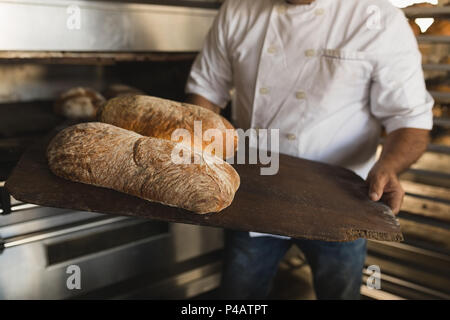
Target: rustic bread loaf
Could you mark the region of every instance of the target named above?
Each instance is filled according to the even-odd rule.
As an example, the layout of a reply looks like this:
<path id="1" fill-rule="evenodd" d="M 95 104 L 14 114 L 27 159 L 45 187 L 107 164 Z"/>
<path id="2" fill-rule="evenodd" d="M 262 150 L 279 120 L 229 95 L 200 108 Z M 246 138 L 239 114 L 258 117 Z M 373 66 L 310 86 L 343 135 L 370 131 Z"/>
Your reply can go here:
<path id="1" fill-rule="evenodd" d="M 450 36 L 450 20 L 442 19 L 435 19 L 432 25 L 426 30 L 425 34 L 428 35 L 441 35 Z"/>
<path id="2" fill-rule="evenodd" d="M 100 107 L 105 101 L 104 97 L 101 94 L 90 88 L 76 87 L 62 93 L 55 103 L 54 108 L 55 113 L 56 113 L 70 119 L 95 119 L 98 111 Z"/>
<path id="3" fill-rule="evenodd" d="M 47 156 L 50 169 L 56 175 L 69 180 L 112 189 L 148 200 L 186 209 L 199 213 L 217 212 L 229 206 L 240 183 L 240 178 L 234 168 L 220 158 L 199 152 L 190 153 L 190 147 L 167 140 L 142 136 L 136 133 L 107 124 L 95 122 L 90 122 L 68 127 L 56 135 L 50 143 L 47 150 Z M 182 153 L 187 152 L 191 159 L 195 158 L 201 163 L 183 164 L 176 164 L 172 159 L 172 152 L 175 147 L 182 148 Z"/>
<path id="4" fill-rule="evenodd" d="M 110 124 L 148 136 L 171 140 L 172 134 L 176 129 L 187 129 L 191 136 L 191 141 L 181 141 L 199 149 L 205 148 L 212 142 L 202 138 L 205 132 L 209 129 L 218 129 L 223 140 L 221 149 L 210 152 L 225 159 L 233 156 L 237 148 L 238 142 L 237 134 L 233 127 L 226 119 L 215 113 L 205 108 L 198 106 L 149 96 L 139 95 L 125 95 L 110 100 L 104 105 L 99 113 L 99 121 Z M 202 130 L 197 130 L 195 138 L 194 133 L 194 121 L 201 121 Z M 228 140 L 226 131 L 228 131 Z"/>
<path id="5" fill-rule="evenodd" d="M 411 28 L 415 36 L 417 36 L 421 34 L 421 30 L 419 26 L 416 23 L 414 19 L 409 19 L 408 21 Z"/>

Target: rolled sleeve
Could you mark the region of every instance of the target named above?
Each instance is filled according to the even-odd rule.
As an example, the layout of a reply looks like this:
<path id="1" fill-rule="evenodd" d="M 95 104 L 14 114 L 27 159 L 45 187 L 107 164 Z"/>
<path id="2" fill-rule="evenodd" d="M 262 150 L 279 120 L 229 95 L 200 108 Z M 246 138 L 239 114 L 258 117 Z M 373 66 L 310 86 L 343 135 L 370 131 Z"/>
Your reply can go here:
<path id="1" fill-rule="evenodd" d="M 433 124 L 432 109 L 434 102 L 430 94 L 426 90 L 421 63 L 421 55 L 414 37 L 403 14 L 399 14 L 389 25 L 384 36 L 385 40 L 381 45 L 384 52 L 377 57 L 372 79 L 370 106 L 372 114 L 382 123 L 388 133 L 401 128 L 417 128 L 430 130 Z"/>
<path id="2" fill-rule="evenodd" d="M 230 99 L 230 91 L 232 87 L 232 72 L 230 58 L 228 50 L 229 22 L 229 16 L 232 14 L 229 11 L 229 1 L 226 1 L 222 6 L 206 38 L 202 49 L 195 61 L 192 67 L 185 89 L 186 93 L 197 94 L 202 96 L 220 107 L 224 108 Z"/>

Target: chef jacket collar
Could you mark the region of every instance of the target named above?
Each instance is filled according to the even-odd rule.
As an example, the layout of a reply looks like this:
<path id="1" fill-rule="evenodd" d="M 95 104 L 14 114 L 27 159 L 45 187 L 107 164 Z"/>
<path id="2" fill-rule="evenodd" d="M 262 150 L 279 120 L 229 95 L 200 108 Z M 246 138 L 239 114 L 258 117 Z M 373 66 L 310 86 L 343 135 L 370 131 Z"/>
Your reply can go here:
<path id="1" fill-rule="evenodd" d="M 327 5 L 331 3 L 332 0 L 316 0 L 313 2 L 309 4 L 291 4 L 289 3 L 285 0 L 278 0 L 278 5 L 285 5 L 289 13 L 302 12 L 313 10 L 317 8 L 323 8 Z"/>

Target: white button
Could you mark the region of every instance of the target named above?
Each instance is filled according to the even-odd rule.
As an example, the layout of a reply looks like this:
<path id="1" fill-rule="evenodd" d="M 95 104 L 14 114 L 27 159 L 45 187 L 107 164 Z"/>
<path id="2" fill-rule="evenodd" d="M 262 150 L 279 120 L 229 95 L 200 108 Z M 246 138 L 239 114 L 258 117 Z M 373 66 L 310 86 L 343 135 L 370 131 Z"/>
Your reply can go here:
<path id="1" fill-rule="evenodd" d="M 296 94 L 296 98 L 300 100 L 303 99 L 307 98 L 306 97 L 306 93 L 302 91 L 297 91 Z"/>
<path id="2" fill-rule="evenodd" d="M 305 55 L 308 57 L 313 57 L 315 54 L 315 50 L 311 49 L 309 49 L 305 51 Z"/>
<path id="3" fill-rule="evenodd" d="M 279 14 L 283 14 L 286 13 L 287 9 L 285 5 L 282 4 L 277 7 L 277 11 Z"/>
<path id="4" fill-rule="evenodd" d="M 259 89 L 260 94 L 264 95 L 269 93 L 269 89 L 267 88 L 260 88 L 260 91 Z"/>
<path id="5" fill-rule="evenodd" d="M 296 139 L 296 135 L 291 133 L 290 133 L 286 135 L 287 139 L 290 140 L 295 140 Z"/>
<path id="6" fill-rule="evenodd" d="M 318 16 L 322 15 L 324 14 L 324 10 L 323 8 L 319 8 L 315 10 L 315 15 Z"/>
<path id="7" fill-rule="evenodd" d="M 277 52 L 277 48 L 274 46 L 270 46 L 267 50 L 268 53 L 273 54 Z"/>

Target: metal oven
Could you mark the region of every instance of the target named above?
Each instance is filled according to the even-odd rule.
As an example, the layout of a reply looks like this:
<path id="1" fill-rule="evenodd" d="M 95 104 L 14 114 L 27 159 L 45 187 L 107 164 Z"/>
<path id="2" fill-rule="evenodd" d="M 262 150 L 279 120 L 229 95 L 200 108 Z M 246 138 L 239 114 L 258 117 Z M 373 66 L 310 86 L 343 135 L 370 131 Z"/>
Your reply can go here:
<path id="1" fill-rule="evenodd" d="M 43 137 L 66 120 L 53 113 L 53 101 L 61 91 L 77 86 L 89 87 L 101 91 L 114 82 L 133 86 L 151 95 L 182 100 L 184 85 L 190 66 L 220 5 L 214 1 L 64 1 L 56 0 L 48 1 L 21 1 L 0 1 L 0 127 L 0 299 L 135 298 L 189 298 L 214 289 L 219 285 L 223 236 L 220 229 L 44 207 L 19 202 L 9 196 L 4 187 L 4 182 L 24 150 L 35 141 Z M 80 277 L 79 287 L 69 286 L 72 267 L 78 269 Z"/>

